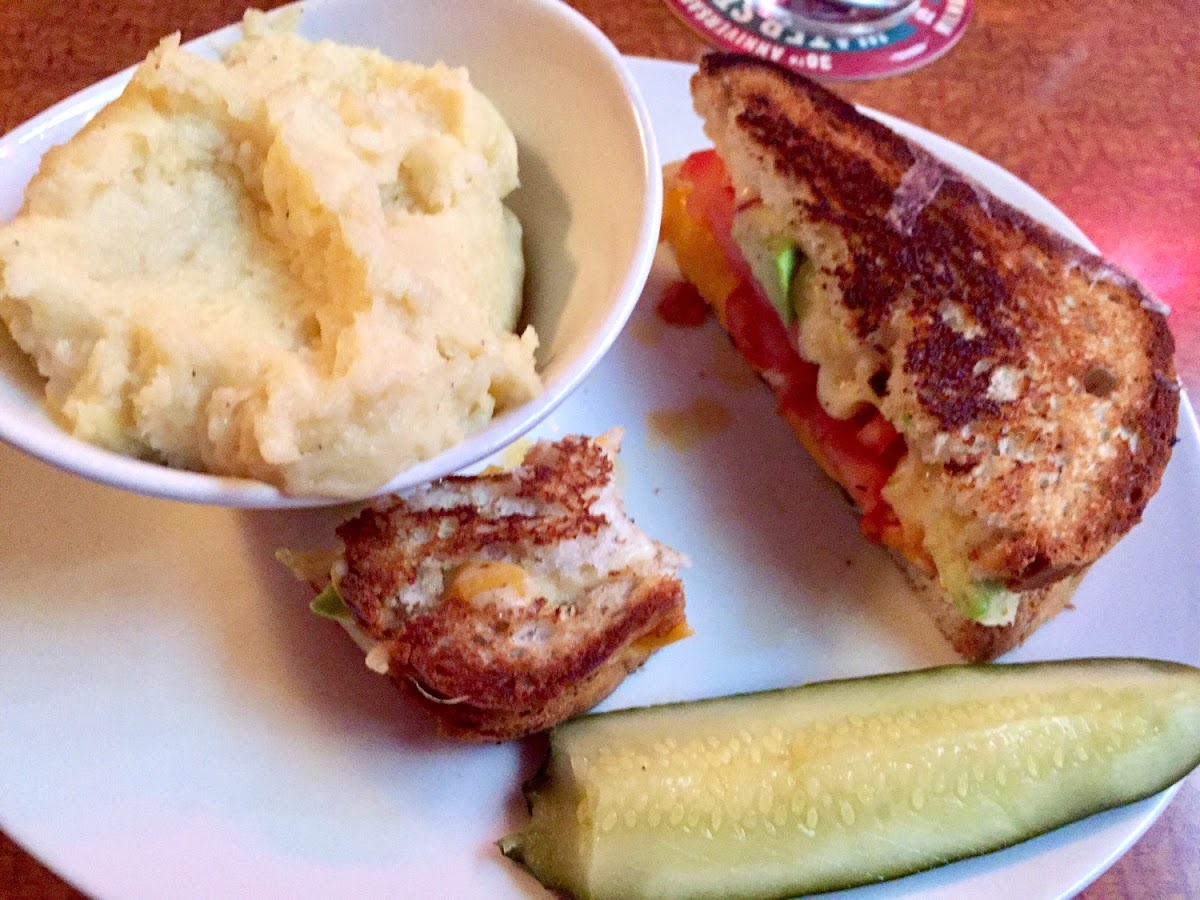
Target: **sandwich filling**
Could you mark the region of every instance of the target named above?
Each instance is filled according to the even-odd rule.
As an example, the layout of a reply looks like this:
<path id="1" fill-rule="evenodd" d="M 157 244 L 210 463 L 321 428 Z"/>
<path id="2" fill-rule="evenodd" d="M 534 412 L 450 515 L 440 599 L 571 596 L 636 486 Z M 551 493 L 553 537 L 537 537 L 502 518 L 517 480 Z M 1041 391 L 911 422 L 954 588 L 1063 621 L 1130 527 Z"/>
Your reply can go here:
<path id="1" fill-rule="evenodd" d="M 942 509 L 929 491 L 922 490 L 927 466 L 908 454 L 904 437 L 877 407 L 887 374 L 883 361 L 853 342 L 843 329 L 823 320 L 830 314 L 819 300 L 823 279 L 832 277 L 805 254 L 789 235 L 785 218 L 757 197 L 737 195 L 720 156 L 711 150 L 691 154 L 668 181 L 663 218 L 663 237 L 672 245 L 682 274 L 714 309 L 736 347 L 776 394 L 779 412 L 824 471 L 843 488 L 862 512 L 861 529 L 866 537 L 896 551 L 918 569 L 938 580 L 966 617 L 985 625 L 1007 625 L 1016 615 L 1018 596 L 1001 582 L 973 578 L 962 552 L 963 538 L 970 539 L 970 523 L 952 509 Z"/>
<path id="2" fill-rule="evenodd" d="M 626 511 L 615 480 L 620 428 L 595 438 L 574 435 L 534 444 L 516 468 L 446 478 L 405 495 L 380 498 L 336 529 L 342 547 L 331 553 L 281 553 L 279 558 L 319 593 L 309 606 L 314 613 L 340 621 L 365 651 L 367 667 L 414 691 L 419 703 L 435 715 L 444 734 L 473 740 L 507 740 L 541 730 L 597 704 L 655 651 L 690 635 L 680 572 L 687 559 L 641 530 Z"/>

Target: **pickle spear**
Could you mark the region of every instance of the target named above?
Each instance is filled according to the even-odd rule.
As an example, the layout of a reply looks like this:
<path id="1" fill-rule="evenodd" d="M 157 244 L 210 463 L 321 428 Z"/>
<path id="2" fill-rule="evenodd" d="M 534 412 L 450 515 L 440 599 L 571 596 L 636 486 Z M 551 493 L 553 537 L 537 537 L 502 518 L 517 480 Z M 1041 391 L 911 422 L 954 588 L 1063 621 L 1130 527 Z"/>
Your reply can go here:
<path id="1" fill-rule="evenodd" d="M 1200 764 L 1200 669 L 1171 662 L 1129 659 L 1096 659 L 1025 664 L 945 667 L 708 700 L 584 716 L 553 729 L 547 762 L 526 787 L 532 817 L 526 828 L 499 841 L 502 853 L 525 866 L 544 884 L 583 900 L 663 898 L 786 898 L 891 879 L 1011 845 L 1089 815 L 1158 793 Z"/>

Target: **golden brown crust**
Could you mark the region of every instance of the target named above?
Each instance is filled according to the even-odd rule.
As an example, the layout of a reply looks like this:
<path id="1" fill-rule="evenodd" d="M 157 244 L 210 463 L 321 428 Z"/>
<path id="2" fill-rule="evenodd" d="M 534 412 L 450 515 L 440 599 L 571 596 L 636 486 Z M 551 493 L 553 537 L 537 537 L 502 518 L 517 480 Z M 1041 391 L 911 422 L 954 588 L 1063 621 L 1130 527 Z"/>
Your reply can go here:
<path id="1" fill-rule="evenodd" d="M 1042 585 L 1084 570 L 1139 521 L 1169 459 L 1179 408 L 1172 339 L 1160 306 L 1136 281 L 997 198 L 963 175 L 803 77 L 753 58 L 716 53 L 705 58 L 692 84 L 697 107 L 737 186 L 783 211 L 802 249 L 820 265 L 831 236 L 835 252 L 826 254 L 832 302 L 852 339 L 886 362 L 886 383 L 879 405 L 952 500 L 957 511 L 985 524 L 990 538 L 975 549 L 970 563 L 976 576 L 999 578 L 1018 589 Z"/>
<path id="2" fill-rule="evenodd" d="M 575 436 L 533 446 L 521 467 L 503 473 L 448 478 L 414 494 L 380 502 L 339 527 L 344 563 L 338 589 L 360 627 L 386 650 L 389 676 L 437 717 L 441 732 L 464 740 L 505 741 L 541 730 L 600 702 L 657 648 L 680 636 L 685 627 L 683 587 L 676 573 L 682 557 L 643 534 L 626 515 L 613 486 L 615 443 Z M 526 590 L 488 589 L 466 598 L 449 587 L 460 567 L 497 563 L 519 567 L 529 577 Z"/>
<path id="3" fill-rule="evenodd" d="M 473 492 L 492 501 L 501 496 L 511 501 L 508 512 L 486 511 L 478 504 L 457 501 L 451 506 L 416 507 L 409 499 L 394 497 L 375 504 L 338 527 L 347 570 L 338 587 L 344 597 L 360 601 L 354 609 L 364 630 L 381 639 L 396 625 L 388 600 L 417 579 L 419 565 L 428 558 L 451 561 L 500 556 L 516 548 L 551 544 L 575 537 L 595 535 L 609 522 L 591 511 L 591 505 L 613 472 L 613 461 L 600 444 L 582 436 L 567 436 L 558 442 L 552 461 L 537 453 L 517 471 L 446 477 L 437 485 L 446 494 Z M 553 510 L 553 514 L 530 514 L 530 510 Z"/>
<path id="4" fill-rule="evenodd" d="M 570 610 L 540 602 L 526 606 L 473 605 L 459 601 L 442 602 L 428 612 L 409 619 L 401 632 L 389 641 L 389 675 L 399 683 L 412 690 L 419 701 L 438 717 L 441 732 L 456 738 L 501 742 L 546 729 L 599 703 L 651 654 L 656 639 L 665 639 L 684 622 L 684 595 L 678 578 L 663 578 L 623 587 L 621 601 L 602 609 Z M 546 634 L 546 640 L 533 650 L 522 636 L 534 630 Z"/>

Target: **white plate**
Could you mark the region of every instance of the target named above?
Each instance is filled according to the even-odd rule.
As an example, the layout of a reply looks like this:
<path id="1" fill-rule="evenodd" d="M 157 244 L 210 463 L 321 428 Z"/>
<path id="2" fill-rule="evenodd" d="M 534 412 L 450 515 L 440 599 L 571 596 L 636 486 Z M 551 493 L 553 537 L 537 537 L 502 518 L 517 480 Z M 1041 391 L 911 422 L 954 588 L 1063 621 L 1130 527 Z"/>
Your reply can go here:
<path id="1" fill-rule="evenodd" d="M 518 784 L 535 767 L 541 745 L 460 746 L 435 739 L 426 720 L 389 684 L 365 669 L 360 654 L 336 627 L 307 613 L 307 595 L 271 558 L 277 546 L 303 546 L 329 534 L 331 511 L 239 512 L 146 499 L 77 479 L 7 448 L 0 448 L 0 741 L 0 825 L 69 880 L 98 897 L 542 897 L 533 881 L 498 856 L 491 842 L 524 820 Z M 651 533 L 689 553 L 694 564 L 685 576 L 695 637 L 662 651 L 619 689 L 607 706 L 641 704 L 935 664 L 951 659 L 880 550 L 862 541 L 854 518 L 773 414 L 771 398 L 747 373 L 718 328 L 669 329 L 652 310 L 664 273 L 659 268 L 626 333 L 588 381 L 540 429 L 540 434 L 627 428 L 621 476 L 631 511 Z M 1136 654 L 1200 664 L 1200 607 L 1194 601 L 1200 528 L 1200 435 L 1186 402 L 1179 446 L 1142 525 L 1092 570 L 1070 610 L 1039 631 L 1014 659 Z M 1162 795 L 993 855 L 852 893 L 859 900 L 888 897 L 956 898 L 1065 897 L 1089 882 L 1149 825 L 1167 799 Z M 688 66 L 638 60 L 634 65 L 667 159 L 703 144 L 687 95 Z M 1058 211 L 1011 175 L 944 140 L 903 125 L 908 133 L 997 191 L 1071 234 L 1079 234 Z M 690 433 L 695 444 L 681 451 L 654 434 L 648 415 L 688 409 L 701 400 L 730 413 L 730 425 Z"/>

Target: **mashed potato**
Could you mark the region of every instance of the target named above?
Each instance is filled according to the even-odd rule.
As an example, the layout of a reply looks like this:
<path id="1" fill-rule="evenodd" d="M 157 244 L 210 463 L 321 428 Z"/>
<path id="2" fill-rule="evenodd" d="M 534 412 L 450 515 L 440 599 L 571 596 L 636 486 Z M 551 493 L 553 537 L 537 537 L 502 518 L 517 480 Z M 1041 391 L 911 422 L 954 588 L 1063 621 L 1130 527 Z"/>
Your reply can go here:
<path id="1" fill-rule="evenodd" d="M 523 276 L 519 225 L 501 199 L 517 186 L 516 142 L 494 107 L 470 85 L 466 71 L 395 62 L 374 51 L 307 41 L 252 11 L 243 22 L 244 38 L 218 62 L 180 51 L 177 36 L 164 40 L 138 69 L 127 89 L 68 143 L 48 152 L 16 220 L 0 229 L 0 315 L 47 380 L 47 403 L 75 435 L 108 448 L 184 468 L 263 479 L 293 493 L 341 496 L 361 493 L 462 439 L 500 409 L 523 402 L 539 390 L 533 330 L 515 336 Z"/>

